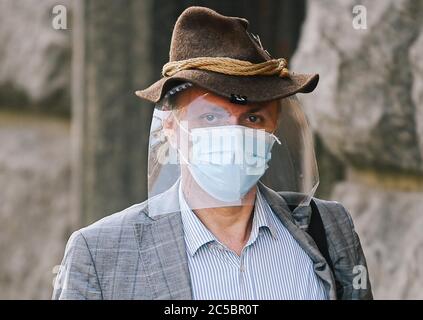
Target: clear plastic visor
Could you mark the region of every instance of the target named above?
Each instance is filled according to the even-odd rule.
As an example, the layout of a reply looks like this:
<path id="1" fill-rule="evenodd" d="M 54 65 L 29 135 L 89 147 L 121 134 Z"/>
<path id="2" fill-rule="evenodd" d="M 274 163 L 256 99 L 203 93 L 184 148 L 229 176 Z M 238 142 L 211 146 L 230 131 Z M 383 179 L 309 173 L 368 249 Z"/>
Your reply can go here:
<path id="1" fill-rule="evenodd" d="M 160 101 L 156 104 L 150 131 L 148 181 L 148 209 L 150 215 L 155 216 L 187 209 L 196 210 L 233 206 L 253 206 L 255 201 L 257 186 L 261 184 L 290 196 L 284 197 L 288 204 L 297 206 L 308 205 L 318 185 L 318 174 L 312 136 L 306 117 L 300 106 L 298 99 L 294 96 L 262 103 L 250 103 L 240 100 L 235 102 L 186 83 L 175 87 Z"/>

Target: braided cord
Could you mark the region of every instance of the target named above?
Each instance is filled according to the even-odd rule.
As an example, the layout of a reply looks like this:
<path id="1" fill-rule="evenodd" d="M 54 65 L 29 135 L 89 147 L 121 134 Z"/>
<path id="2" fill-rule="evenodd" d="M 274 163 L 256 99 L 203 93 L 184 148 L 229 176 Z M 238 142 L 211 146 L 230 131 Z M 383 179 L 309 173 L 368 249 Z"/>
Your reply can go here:
<path id="1" fill-rule="evenodd" d="M 182 70 L 195 69 L 205 70 L 230 75 L 242 76 L 265 75 L 277 75 L 280 77 L 285 77 L 289 76 L 289 71 L 287 68 L 287 61 L 283 58 L 269 60 L 264 62 L 255 64 L 248 61 L 222 57 L 199 57 L 185 60 L 169 62 L 164 65 L 162 71 L 162 76 L 171 76 Z"/>

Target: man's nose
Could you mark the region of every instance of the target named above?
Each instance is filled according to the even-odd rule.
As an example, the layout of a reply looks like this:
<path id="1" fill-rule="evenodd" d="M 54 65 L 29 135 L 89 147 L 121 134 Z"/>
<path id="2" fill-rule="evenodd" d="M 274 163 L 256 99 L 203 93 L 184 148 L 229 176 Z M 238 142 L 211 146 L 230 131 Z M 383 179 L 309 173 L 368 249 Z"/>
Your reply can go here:
<path id="1" fill-rule="evenodd" d="M 238 125 L 240 124 L 240 120 L 239 116 L 235 115 L 231 115 L 228 120 L 228 125 Z"/>

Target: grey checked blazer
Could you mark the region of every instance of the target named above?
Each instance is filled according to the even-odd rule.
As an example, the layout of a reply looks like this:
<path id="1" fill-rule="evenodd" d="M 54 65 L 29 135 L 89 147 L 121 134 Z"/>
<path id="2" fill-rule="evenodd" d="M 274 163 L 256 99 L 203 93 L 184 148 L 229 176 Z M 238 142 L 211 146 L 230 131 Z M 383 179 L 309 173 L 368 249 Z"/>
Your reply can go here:
<path id="1" fill-rule="evenodd" d="M 187 260 L 182 222 L 180 212 L 151 217 L 147 214 L 148 204 L 144 202 L 107 217 L 91 225 L 73 233 L 67 244 L 61 267 L 56 279 L 53 295 L 53 299 L 192 299 L 190 277 Z M 316 274 L 323 280 L 328 296 L 332 299 L 372 299 L 371 285 L 368 276 L 363 278 L 357 287 L 357 268 L 367 271 L 366 261 L 349 213 L 337 202 L 314 199 L 324 223 L 330 255 L 334 265 L 334 274 L 311 237 L 306 232 L 310 219 L 311 207 L 302 207 L 291 212 L 287 205 L 292 195 L 288 193 L 278 193 L 261 184 L 259 188 L 274 212 L 313 261 Z M 156 199 L 158 205 L 164 206 L 178 200 L 178 187 L 174 186 Z M 340 285 L 337 293 L 335 289 L 335 278 Z"/>

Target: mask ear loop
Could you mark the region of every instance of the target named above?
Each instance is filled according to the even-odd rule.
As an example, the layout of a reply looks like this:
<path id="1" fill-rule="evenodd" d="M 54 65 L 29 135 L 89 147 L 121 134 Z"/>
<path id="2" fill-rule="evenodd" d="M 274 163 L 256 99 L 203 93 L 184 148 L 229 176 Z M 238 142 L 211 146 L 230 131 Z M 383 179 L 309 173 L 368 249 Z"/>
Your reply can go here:
<path id="1" fill-rule="evenodd" d="M 269 135 L 273 138 L 274 138 L 275 141 L 280 145 L 282 144 L 280 140 L 274 133 L 275 131 L 276 133 L 276 130 L 274 131 Z"/>
<path id="2" fill-rule="evenodd" d="M 275 134 L 275 133 L 278 129 L 279 125 L 279 121 L 278 119 L 276 129 L 269 135 L 274 138 L 276 142 L 280 145 L 282 144 L 280 140 Z M 281 112 L 281 106 L 280 101 L 278 105 L 279 107 L 279 112 Z"/>

